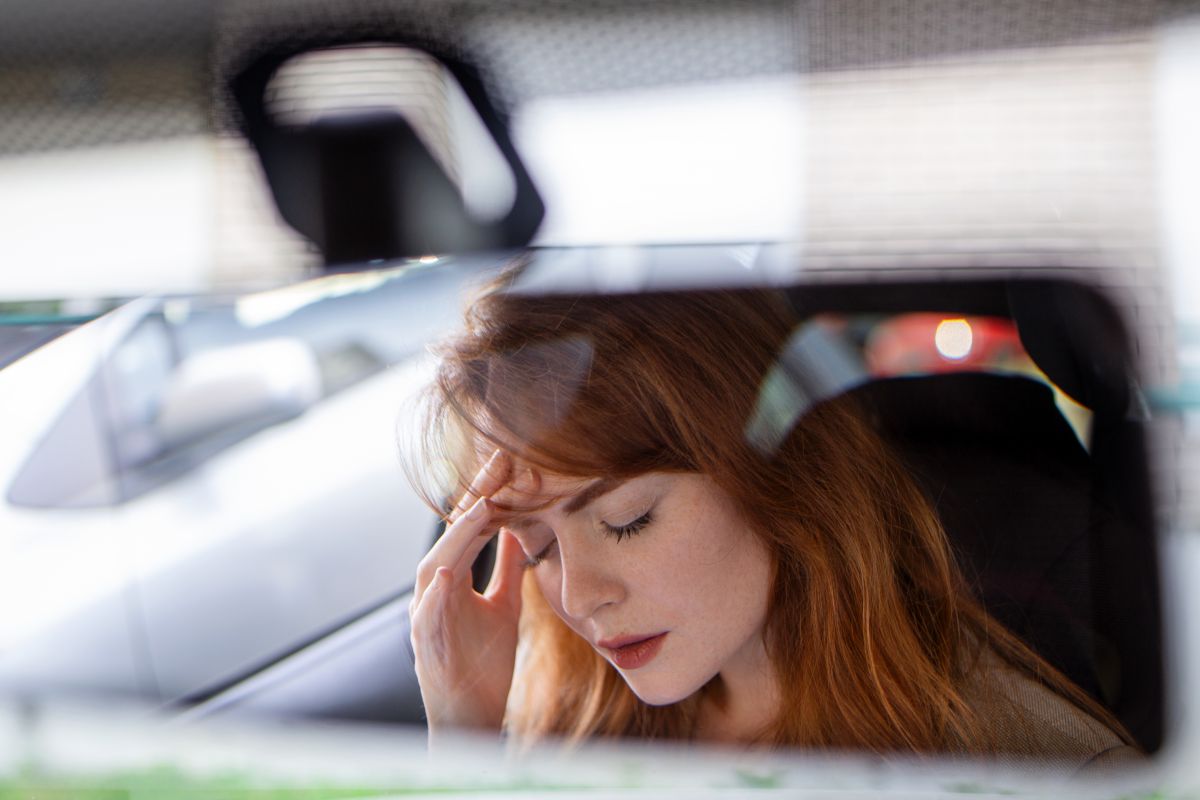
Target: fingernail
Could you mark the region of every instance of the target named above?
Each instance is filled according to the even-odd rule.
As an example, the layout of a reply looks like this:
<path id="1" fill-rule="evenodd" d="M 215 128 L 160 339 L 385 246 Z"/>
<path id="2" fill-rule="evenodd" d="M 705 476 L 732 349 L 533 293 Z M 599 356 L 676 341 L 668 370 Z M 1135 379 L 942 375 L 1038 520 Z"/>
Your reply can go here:
<path id="1" fill-rule="evenodd" d="M 502 449 L 497 449 L 484 467 L 488 474 L 497 479 L 507 476 L 512 467 L 512 457 L 508 452 Z"/>
<path id="2" fill-rule="evenodd" d="M 483 516 L 487 511 L 487 498 L 479 498 L 468 512 L 468 518 L 473 519 L 477 519 Z"/>

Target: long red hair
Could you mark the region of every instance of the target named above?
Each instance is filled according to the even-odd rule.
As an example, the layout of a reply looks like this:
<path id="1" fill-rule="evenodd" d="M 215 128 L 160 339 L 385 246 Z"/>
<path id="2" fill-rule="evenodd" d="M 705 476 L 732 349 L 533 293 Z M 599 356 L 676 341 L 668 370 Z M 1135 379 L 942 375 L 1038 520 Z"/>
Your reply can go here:
<path id="1" fill-rule="evenodd" d="M 703 472 L 732 499 L 751 530 L 765 545 L 775 568 L 764 640 L 783 694 L 779 715 L 761 739 L 777 745 L 885 751 L 988 751 L 993 744 L 969 697 L 970 680 L 989 651 L 1120 731 L 1113 717 L 986 614 L 965 585 L 935 511 L 896 458 L 845 398 L 815 405 L 767 449 L 746 425 L 772 404 L 769 376 L 798 321 L 781 294 L 768 291 L 702 291 L 672 294 L 533 296 L 509 292 L 507 275 L 471 304 L 463 333 L 444 346 L 429 409 L 424 458 L 456 467 L 437 492 L 458 493 L 481 456 L 500 446 L 533 468 L 570 476 L 622 479 L 652 471 Z M 555 616 L 532 581 L 526 580 L 520 656 L 506 723 L 512 733 L 532 740 L 545 735 L 691 738 L 701 697 L 722 691 L 716 679 L 695 696 L 672 706 L 652 707 L 639 701 L 614 669 Z"/>

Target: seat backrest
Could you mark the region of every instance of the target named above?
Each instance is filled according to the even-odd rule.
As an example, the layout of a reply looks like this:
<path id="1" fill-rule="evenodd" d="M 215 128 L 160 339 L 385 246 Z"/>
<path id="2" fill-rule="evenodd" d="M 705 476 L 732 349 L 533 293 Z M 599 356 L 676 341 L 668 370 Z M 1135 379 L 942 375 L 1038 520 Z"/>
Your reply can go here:
<path id="1" fill-rule="evenodd" d="M 1159 609 L 1156 591 L 1137 586 L 1139 569 L 1129 567 L 1130 550 L 1147 551 L 1153 561 L 1153 532 L 1131 531 L 1122 515 L 1111 510 L 1097 482 L 1094 460 L 1057 408 L 1051 388 L 1032 378 L 976 373 L 878 379 L 851 391 L 936 506 L 966 577 L 989 612 L 1087 692 L 1111 709 L 1148 751 L 1158 748 L 1162 734 L 1161 680 L 1158 641 L 1147 642 L 1147 631 L 1157 630 Z M 1120 615 L 1113 615 L 1113 603 L 1133 597 Z"/>

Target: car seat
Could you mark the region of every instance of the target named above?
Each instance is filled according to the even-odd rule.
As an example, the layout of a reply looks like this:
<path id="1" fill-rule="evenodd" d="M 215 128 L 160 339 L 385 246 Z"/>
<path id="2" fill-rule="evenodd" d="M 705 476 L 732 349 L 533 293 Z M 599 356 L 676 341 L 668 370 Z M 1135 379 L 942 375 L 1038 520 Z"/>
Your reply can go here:
<path id="1" fill-rule="evenodd" d="M 1005 287 L 1026 349 L 1059 387 L 1091 408 L 1090 450 L 1081 443 L 1056 406 L 1052 390 L 1043 382 L 1022 376 L 969 373 L 878 379 L 850 391 L 934 502 L 966 576 L 989 612 L 1090 694 L 1111 709 L 1147 752 L 1157 750 L 1163 737 L 1163 680 L 1157 552 L 1144 445 L 1143 421 L 1128 372 L 1124 340 L 1107 304 L 1081 286 Z"/>

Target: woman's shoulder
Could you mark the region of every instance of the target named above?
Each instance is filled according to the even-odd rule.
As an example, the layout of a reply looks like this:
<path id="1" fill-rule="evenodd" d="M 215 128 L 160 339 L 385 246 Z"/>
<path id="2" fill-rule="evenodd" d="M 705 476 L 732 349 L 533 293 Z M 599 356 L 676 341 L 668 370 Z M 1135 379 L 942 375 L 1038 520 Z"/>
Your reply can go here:
<path id="1" fill-rule="evenodd" d="M 1017 669 L 1005 663 L 994 653 L 983 658 L 967 693 L 988 733 L 995 751 L 1002 760 L 1023 761 L 1038 761 L 1075 770 L 1105 769 L 1139 761 L 1144 757 L 1137 748 L 1127 743 L 1117 732 L 1057 692 Z"/>

